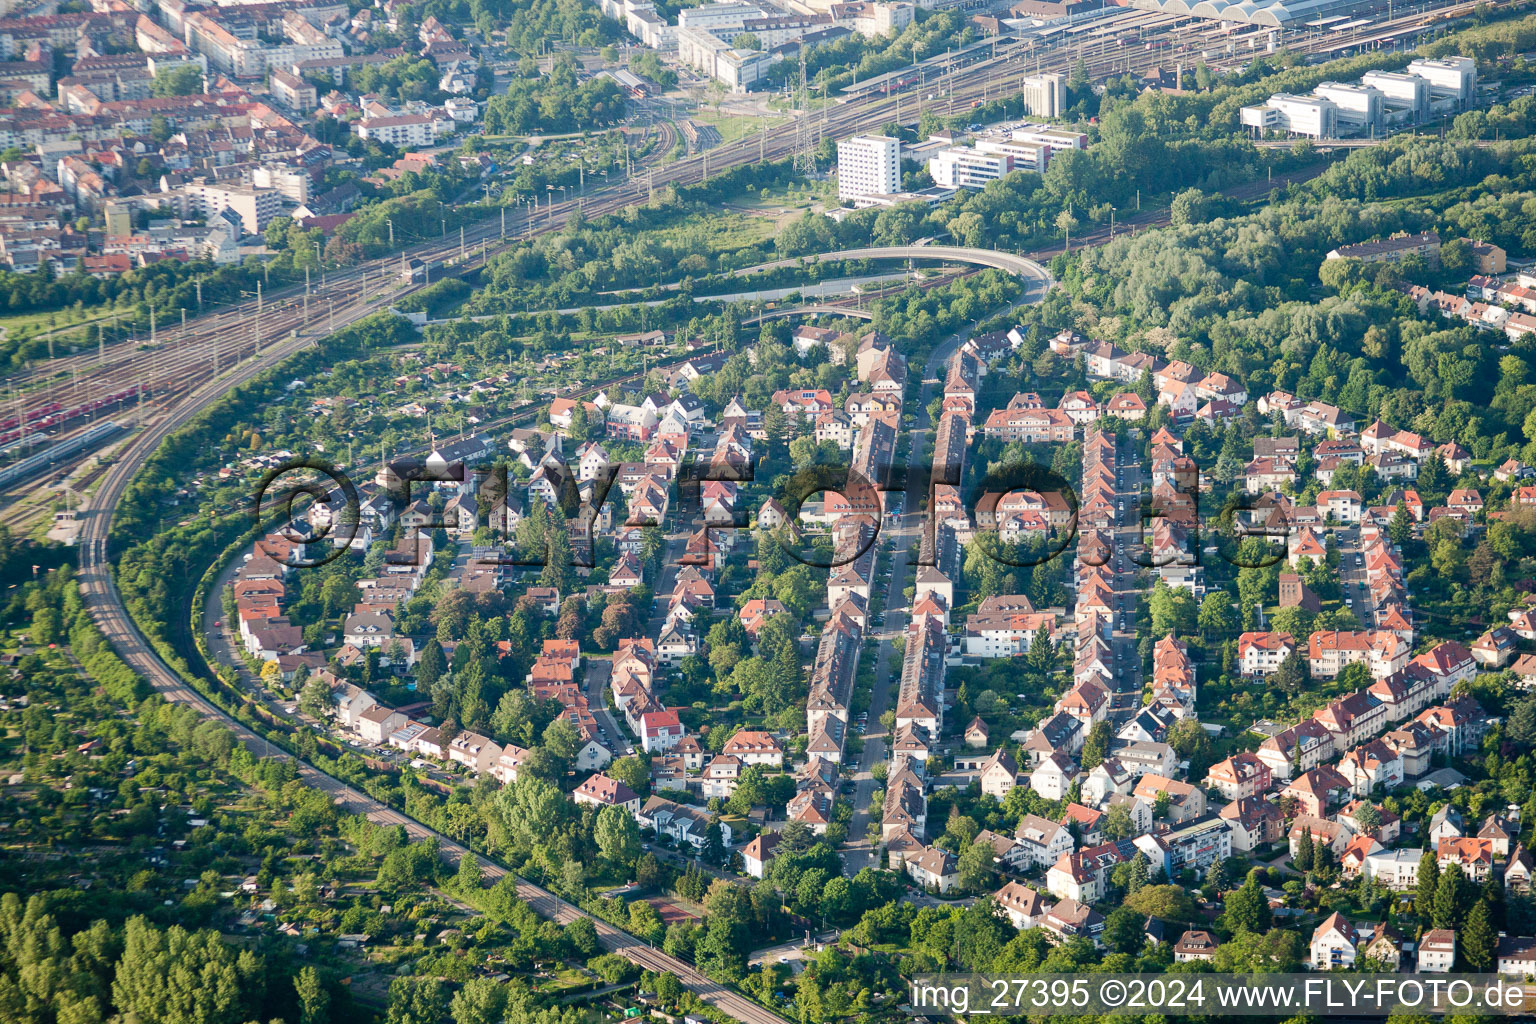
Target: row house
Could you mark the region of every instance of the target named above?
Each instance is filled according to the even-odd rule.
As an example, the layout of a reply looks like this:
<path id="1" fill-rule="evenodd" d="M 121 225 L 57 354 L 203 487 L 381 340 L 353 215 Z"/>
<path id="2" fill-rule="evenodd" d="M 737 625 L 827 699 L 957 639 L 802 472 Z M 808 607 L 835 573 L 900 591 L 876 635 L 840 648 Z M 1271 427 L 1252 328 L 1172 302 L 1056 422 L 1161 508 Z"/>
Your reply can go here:
<path id="1" fill-rule="evenodd" d="M 1409 645 L 1393 632 L 1381 630 L 1368 631 L 1316 631 L 1309 638 L 1309 669 L 1314 678 L 1332 678 L 1340 673 L 1345 666 L 1359 662 L 1366 664 L 1372 677 L 1379 680 L 1406 668 L 1410 652 Z"/>
<path id="2" fill-rule="evenodd" d="M 1042 443 L 1065 443 L 1075 439 L 1077 425 L 1068 413 L 1062 409 L 1006 408 L 992 411 L 984 422 L 982 432 L 985 437 L 1005 442 Z"/>
<path id="3" fill-rule="evenodd" d="M 1339 761 L 1338 770 L 1341 776 L 1349 782 L 1355 795 L 1362 797 L 1368 796 L 1378 785 L 1385 791 L 1390 791 L 1403 783 L 1405 776 L 1402 757 L 1391 745 L 1381 739 L 1375 739 L 1349 750 Z"/>
<path id="4" fill-rule="evenodd" d="M 1281 792 L 1281 797 L 1295 799 L 1299 808 L 1305 813 L 1322 818 L 1327 817 L 1333 807 L 1342 805 L 1353 792 L 1350 782 L 1330 765 L 1322 765 L 1303 774 L 1290 782 Z"/>
<path id="5" fill-rule="evenodd" d="M 1284 813 L 1277 804 L 1258 796 L 1252 796 L 1235 800 L 1223 807 L 1217 814 L 1228 823 L 1232 850 L 1238 853 L 1248 853 L 1279 841 L 1284 834 Z"/>

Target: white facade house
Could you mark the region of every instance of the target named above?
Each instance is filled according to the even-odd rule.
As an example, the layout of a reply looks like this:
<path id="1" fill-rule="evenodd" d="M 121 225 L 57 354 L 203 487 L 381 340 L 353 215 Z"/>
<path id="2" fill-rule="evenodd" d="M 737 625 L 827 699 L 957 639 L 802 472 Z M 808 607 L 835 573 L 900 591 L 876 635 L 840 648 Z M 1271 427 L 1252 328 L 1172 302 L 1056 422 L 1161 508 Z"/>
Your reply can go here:
<path id="1" fill-rule="evenodd" d="M 1326 971 L 1353 966 L 1356 954 L 1355 929 L 1341 914 L 1334 912 L 1317 927 L 1311 940 L 1309 961 L 1314 970 Z"/>

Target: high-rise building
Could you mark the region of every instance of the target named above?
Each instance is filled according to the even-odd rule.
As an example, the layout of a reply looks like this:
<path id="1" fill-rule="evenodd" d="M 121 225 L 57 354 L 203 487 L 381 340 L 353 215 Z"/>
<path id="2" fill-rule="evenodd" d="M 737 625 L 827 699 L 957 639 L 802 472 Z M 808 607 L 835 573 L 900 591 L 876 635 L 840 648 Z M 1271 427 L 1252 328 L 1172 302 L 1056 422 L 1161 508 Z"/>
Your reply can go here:
<path id="1" fill-rule="evenodd" d="M 130 204 L 122 202 L 107 202 L 104 208 L 105 232 L 107 236 L 129 236 L 133 234 L 133 211 Z"/>
<path id="2" fill-rule="evenodd" d="M 1022 92 L 1027 112 L 1030 116 L 1045 117 L 1061 117 L 1066 105 L 1066 77 L 1060 74 L 1050 73 L 1024 78 Z"/>
<path id="3" fill-rule="evenodd" d="M 838 142 L 838 164 L 839 198 L 846 199 L 869 195 L 887 195 L 900 191 L 900 140 L 884 136 L 857 136 Z"/>

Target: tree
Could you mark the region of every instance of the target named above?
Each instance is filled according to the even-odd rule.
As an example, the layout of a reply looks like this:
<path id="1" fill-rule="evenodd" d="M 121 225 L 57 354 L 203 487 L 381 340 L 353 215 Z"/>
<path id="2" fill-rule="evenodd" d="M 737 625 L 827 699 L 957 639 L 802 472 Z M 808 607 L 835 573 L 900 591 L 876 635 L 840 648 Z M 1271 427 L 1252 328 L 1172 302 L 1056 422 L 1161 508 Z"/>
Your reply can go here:
<path id="1" fill-rule="evenodd" d="M 1314 842 L 1309 828 L 1304 828 L 1297 842 L 1297 852 L 1293 859 L 1293 863 L 1297 869 L 1304 872 L 1312 870 L 1315 860 Z"/>
<path id="2" fill-rule="evenodd" d="M 638 795 L 648 791 L 650 778 L 648 770 L 644 762 L 637 757 L 623 757 L 611 763 L 604 772 L 611 777 L 622 782 Z"/>
<path id="3" fill-rule="evenodd" d="M 329 685 L 320 675 L 306 681 L 300 692 L 299 707 L 303 713 L 317 719 L 328 718 L 332 710 L 331 690 Z"/>
<path id="4" fill-rule="evenodd" d="M 458 891 L 466 895 L 478 893 L 482 885 L 483 875 L 478 856 L 472 853 L 465 853 L 459 860 L 455 881 Z"/>
<path id="5" fill-rule="evenodd" d="M 1132 895 L 1148 883 L 1150 872 L 1149 862 L 1145 854 L 1139 851 L 1130 860 L 1116 866 L 1111 873 L 1111 884 L 1125 895 Z"/>
<path id="6" fill-rule="evenodd" d="M 1207 594 L 1201 603 L 1197 619 L 1198 629 L 1207 641 L 1218 642 L 1231 636 L 1236 632 L 1237 620 L 1232 610 L 1229 596 L 1225 591 L 1213 590 Z"/>
<path id="7" fill-rule="evenodd" d="M 603 856 L 612 863 L 627 869 L 633 864 L 640 851 L 640 840 L 639 829 L 631 815 L 623 807 L 607 806 L 598 813 L 594 829 L 594 837 Z"/>
<path id="8" fill-rule="evenodd" d="M 718 864 L 723 860 L 724 854 L 723 831 L 718 817 L 712 817 L 705 831 L 705 846 L 703 852 L 703 856 L 709 863 Z"/>
<path id="9" fill-rule="evenodd" d="M 1463 916 L 1468 889 L 1464 875 L 1459 864 L 1452 862 L 1442 871 L 1431 906 L 1431 917 L 1434 927 L 1440 929 L 1455 928 Z"/>
<path id="10" fill-rule="evenodd" d="M 1266 932 L 1271 926 L 1272 918 L 1267 897 L 1260 887 L 1254 874 L 1250 873 L 1243 885 L 1227 893 L 1224 901 L 1226 925 L 1232 931 Z"/>
<path id="11" fill-rule="evenodd" d="M 417 665 L 417 676 L 419 688 L 430 691 L 432 687 L 443 674 L 447 666 L 442 647 L 434 636 L 425 644 Z"/>
<path id="12" fill-rule="evenodd" d="M 437 1024 L 442 1018 L 447 1009 L 447 998 L 441 982 L 438 978 L 417 979 L 408 977 L 397 977 L 390 983 L 389 1004 L 385 1019 L 386 1024 Z"/>
<path id="13" fill-rule="evenodd" d="M 455 1024 L 500 1024 L 506 1013 L 508 987 L 488 977 L 475 977 L 466 981 L 454 995 L 450 1007 L 450 1016 Z"/>
<path id="14" fill-rule="evenodd" d="M 294 978 L 294 987 L 299 1005 L 299 1024 L 329 1024 L 330 997 L 321 980 L 318 971 L 312 966 L 305 966 L 298 971 Z"/>
<path id="15" fill-rule="evenodd" d="M 1134 956 L 1139 954 L 1146 940 L 1146 934 L 1143 916 L 1129 907 L 1121 906 L 1110 913 L 1105 919 L 1104 940 L 1115 952 Z"/>
<path id="16" fill-rule="evenodd" d="M 1308 664 L 1299 647 L 1284 659 L 1273 676 L 1275 687 L 1282 692 L 1289 694 L 1301 693 L 1308 681 Z"/>
<path id="17" fill-rule="evenodd" d="M 1125 898 L 1124 904 L 1144 917 L 1150 917 L 1179 922 L 1190 922 L 1197 919 L 1198 912 L 1194 900 L 1181 886 L 1169 884 L 1149 885 L 1144 886 Z"/>
<path id="18" fill-rule="evenodd" d="M 971 843 L 962 850 L 958 862 L 959 881 L 964 888 L 971 891 L 980 891 L 992 876 L 994 852 L 990 844 L 985 841 L 976 841 Z"/>
<path id="19" fill-rule="evenodd" d="M 156 98 L 196 95 L 202 91 L 202 70 L 199 66 L 189 64 L 170 68 L 157 73 L 151 83 L 151 95 Z"/>
<path id="20" fill-rule="evenodd" d="M 1081 763 L 1084 771 L 1090 771 L 1101 763 L 1108 754 L 1110 741 L 1113 737 L 1113 726 L 1106 720 L 1094 723 L 1085 739 L 1081 754 Z"/>
<path id="21" fill-rule="evenodd" d="M 1056 649 L 1045 630 L 1041 629 L 1036 631 L 1026 656 L 1030 669 L 1042 675 L 1048 675 L 1055 668 L 1056 654 Z"/>
<path id="22" fill-rule="evenodd" d="M 1395 544 L 1402 546 L 1412 537 L 1413 521 L 1404 501 L 1398 501 L 1388 527 L 1388 533 Z"/>
<path id="23" fill-rule="evenodd" d="M 1421 857 L 1416 878 L 1416 885 L 1414 905 L 1415 910 L 1421 919 L 1430 917 L 1435 894 L 1438 888 L 1440 872 L 1436 855 L 1433 851 L 1426 850 Z"/>
<path id="24" fill-rule="evenodd" d="M 1189 188 L 1176 195 L 1170 205 L 1170 222 L 1176 226 L 1198 225 L 1204 223 L 1208 215 L 1208 205 L 1205 195 L 1199 189 Z"/>
<path id="25" fill-rule="evenodd" d="M 1469 969 L 1476 972 L 1486 971 L 1492 962 L 1497 938 L 1491 919 L 1489 905 L 1486 900 L 1479 900 L 1472 908 L 1459 935 L 1461 956 Z"/>

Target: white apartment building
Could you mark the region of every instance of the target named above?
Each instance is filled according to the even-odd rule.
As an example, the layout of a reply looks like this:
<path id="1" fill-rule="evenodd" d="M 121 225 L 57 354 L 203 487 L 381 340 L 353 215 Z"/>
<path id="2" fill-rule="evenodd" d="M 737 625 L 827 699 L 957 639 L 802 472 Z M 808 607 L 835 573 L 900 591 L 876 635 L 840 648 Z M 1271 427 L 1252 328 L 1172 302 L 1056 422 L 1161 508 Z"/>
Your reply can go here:
<path id="1" fill-rule="evenodd" d="M 1066 106 L 1066 76 L 1056 73 L 1037 75 L 1024 78 L 1022 91 L 1025 104 L 1029 114 L 1036 117 L 1061 117 Z"/>
<path id="2" fill-rule="evenodd" d="M 277 164 L 265 164 L 252 169 L 251 182 L 256 189 L 269 189 L 277 191 L 283 198 L 296 204 L 303 204 L 309 202 L 312 178 L 302 170 Z"/>
<path id="3" fill-rule="evenodd" d="M 181 187 L 181 194 L 210 221 L 227 208 L 239 215 L 242 229 L 248 234 L 259 234 L 282 210 L 282 194 L 274 189 L 194 181 Z"/>
<path id="4" fill-rule="evenodd" d="M 450 116 L 433 113 L 368 118 L 353 123 L 351 130 L 361 138 L 390 144 L 399 147 L 429 147 L 441 137 L 455 130 L 457 124 Z"/>
<path id="5" fill-rule="evenodd" d="M 838 165 L 839 199 L 847 199 L 870 195 L 888 195 L 900 191 L 900 140 L 882 136 L 858 136 L 838 142 Z"/>
<path id="6" fill-rule="evenodd" d="M 623 23 L 627 31 L 648 47 L 654 49 L 673 49 L 676 45 L 676 29 L 657 13 L 651 0 L 599 0 L 599 6 L 605 15 Z"/>
<path id="7" fill-rule="evenodd" d="M 288 68 L 298 62 L 315 59 L 333 59 L 345 56 L 341 43 L 322 34 L 306 34 L 306 42 L 269 43 L 257 37 L 253 26 L 229 27 L 204 14 L 190 15 L 186 20 L 187 43 L 196 52 L 206 57 L 208 65 L 214 70 L 235 77 L 249 78 L 262 76 L 271 68 Z"/>
<path id="8" fill-rule="evenodd" d="M 914 4 L 906 2 L 872 2 L 868 0 L 858 0 L 848 3 L 834 3 L 827 10 L 836 24 L 846 27 L 866 37 L 884 36 L 902 29 L 913 21 L 915 10 Z"/>
<path id="9" fill-rule="evenodd" d="M 707 4 L 682 10 L 678 16 L 678 29 L 702 30 L 716 33 L 741 31 L 748 20 L 765 18 L 781 12 L 749 3 L 724 2 Z"/>

